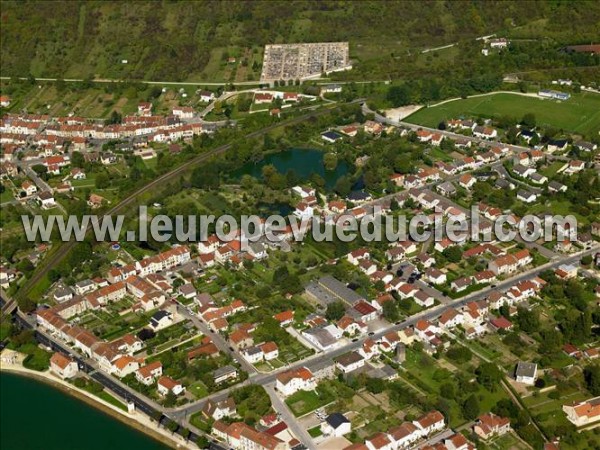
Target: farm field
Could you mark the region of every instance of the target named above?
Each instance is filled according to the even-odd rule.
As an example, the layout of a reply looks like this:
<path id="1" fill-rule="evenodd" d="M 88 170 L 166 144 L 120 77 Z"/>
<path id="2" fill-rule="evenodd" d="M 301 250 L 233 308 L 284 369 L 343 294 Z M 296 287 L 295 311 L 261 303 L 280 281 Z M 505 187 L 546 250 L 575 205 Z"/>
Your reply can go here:
<path id="1" fill-rule="evenodd" d="M 547 125 L 573 132 L 589 135 L 600 130 L 600 95 L 586 92 L 572 95 L 570 99 L 564 102 L 505 93 L 456 100 L 437 106 L 421 109 L 404 120 L 408 122 L 430 127 L 436 127 L 441 121 L 461 117 L 473 117 L 496 118 L 503 116 L 508 116 L 520 119 L 526 113 L 532 113 L 536 115 L 537 124 L 543 126 Z"/>

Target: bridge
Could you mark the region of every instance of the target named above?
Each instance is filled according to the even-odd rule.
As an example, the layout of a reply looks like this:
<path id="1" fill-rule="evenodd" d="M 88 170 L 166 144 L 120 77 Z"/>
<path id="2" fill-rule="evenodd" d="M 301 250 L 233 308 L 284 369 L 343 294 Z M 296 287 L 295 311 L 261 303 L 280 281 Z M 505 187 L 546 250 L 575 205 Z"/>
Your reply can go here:
<path id="1" fill-rule="evenodd" d="M 0 289 L 0 294 L 1 316 L 3 317 L 7 315 L 11 315 L 17 308 L 18 306 L 17 302 L 13 299 L 9 297 L 9 296 L 4 289 Z"/>

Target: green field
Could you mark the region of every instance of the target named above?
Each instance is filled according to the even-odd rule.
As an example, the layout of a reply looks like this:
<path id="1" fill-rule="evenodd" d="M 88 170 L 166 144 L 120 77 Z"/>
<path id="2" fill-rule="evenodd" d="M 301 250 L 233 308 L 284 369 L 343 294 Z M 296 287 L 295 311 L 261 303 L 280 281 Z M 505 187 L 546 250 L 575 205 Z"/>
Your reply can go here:
<path id="1" fill-rule="evenodd" d="M 422 109 L 408 117 L 405 121 L 425 126 L 436 127 L 443 120 L 462 117 L 476 117 L 497 118 L 503 116 L 508 116 L 519 119 L 526 113 L 535 113 L 537 124 L 543 126 L 548 125 L 568 131 L 591 135 L 600 130 L 600 95 L 592 93 L 573 94 L 571 98 L 565 102 L 521 96 L 516 94 L 500 93 L 487 96 L 474 97 L 452 101 L 441 105 Z"/>

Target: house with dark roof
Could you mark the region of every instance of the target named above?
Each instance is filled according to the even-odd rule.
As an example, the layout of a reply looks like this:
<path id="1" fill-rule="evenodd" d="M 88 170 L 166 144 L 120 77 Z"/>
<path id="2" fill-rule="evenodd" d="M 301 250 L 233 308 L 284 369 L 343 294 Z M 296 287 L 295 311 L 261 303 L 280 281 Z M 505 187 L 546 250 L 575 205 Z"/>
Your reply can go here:
<path id="1" fill-rule="evenodd" d="M 515 373 L 515 377 L 516 381 L 525 384 L 530 385 L 534 385 L 537 378 L 537 364 L 533 363 L 525 362 L 518 362 Z"/>
<path id="2" fill-rule="evenodd" d="M 345 435 L 351 431 L 351 422 L 343 414 L 339 413 L 333 413 L 328 416 L 321 424 L 321 430 L 323 435 L 331 437 L 339 437 Z"/>
<path id="3" fill-rule="evenodd" d="M 150 320 L 150 325 L 153 330 L 156 331 L 163 329 L 173 324 L 173 315 L 169 312 L 164 310 L 160 310 L 153 315 Z"/>
<path id="4" fill-rule="evenodd" d="M 215 384 L 219 384 L 228 380 L 236 378 L 238 374 L 238 372 L 236 368 L 230 365 L 229 365 L 216 369 L 213 373 L 213 377 Z"/>

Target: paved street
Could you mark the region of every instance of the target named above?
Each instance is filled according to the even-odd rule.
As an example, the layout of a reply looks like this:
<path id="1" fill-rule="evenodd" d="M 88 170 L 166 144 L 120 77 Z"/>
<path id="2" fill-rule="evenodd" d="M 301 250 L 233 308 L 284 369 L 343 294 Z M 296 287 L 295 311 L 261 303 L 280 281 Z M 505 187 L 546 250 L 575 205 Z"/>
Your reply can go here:
<path id="1" fill-rule="evenodd" d="M 245 382 L 241 385 L 252 383 L 264 385 L 274 382 L 277 374 L 286 370 L 299 368 L 304 366 L 310 368 L 327 361 L 331 361 L 341 355 L 360 348 L 367 338 L 378 340 L 389 331 L 399 331 L 413 325 L 420 319 L 431 320 L 439 316 L 445 311 L 451 308 L 458 308 L 472 301 L 477 301 L 485 298 L 493 291 L 503 291 L 520 282 L 531 278 L 546 270 L 557 268 L 561 264 L 575 263 L 583 256 L 592 254 L 598 251 L 598 247 L 566 257 L 558 261 L 551 261 L 541 266 L 519 273 L 513 277 L 497 283 L 495 288 L 489 286 L 463 297 L 435 307 L 412 316 L 396 325 L 391 325 L 370 336 L 366 336 L 331 351 L 315 355 L 284 368 L 279 369 L 268 374 L 260 374 Z M 197 402 L 172 410 L 175 414 L 192 414 L 201 410 L 207 399 L 220 400 L 226 398 L 229 391 L 240 385 L 219 392 L 211 395 Z"/>
<path id="2" fill-rule="evenodd" d="M 271 400 L 273 408 L 280 414 L 282 419 L 288 426 L 292 432 L 308 449 L 313 450 L 316 448 L 314 441 L 308 432 L 301 425 L 287 405 L 279 396 L 275 390 L 273 384 L 266 385 L 263 385 Z"/>
<path id="3" fill-rule="evenodd" d="M 240 364 L 244 371 L 248 372 L 251 375 L 257 372 L 256 368 L 248 362 L 236 351 L 231 349 L 229 344 L 221 334 L 211 330 L 208 325 L 201 320 L 194 314 L 189 312 L 187 308 L 177 302 L 177 310 L 180 315 L 191 321 L 198 330 L 204 335 L 210 337 L 213 342 L 221 352 L 230 356 Z"/>

